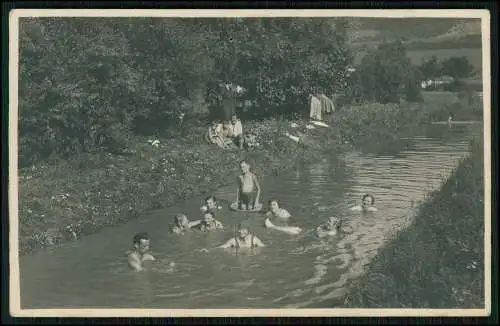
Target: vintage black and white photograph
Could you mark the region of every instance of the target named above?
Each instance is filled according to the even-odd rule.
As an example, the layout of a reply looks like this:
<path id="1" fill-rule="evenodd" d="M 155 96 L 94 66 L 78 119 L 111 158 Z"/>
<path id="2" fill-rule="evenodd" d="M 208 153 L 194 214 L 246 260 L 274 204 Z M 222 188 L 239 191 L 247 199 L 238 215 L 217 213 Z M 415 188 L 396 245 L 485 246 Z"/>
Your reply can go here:
<path id="1" fill-rule="evenodd" d="M 186 317 L 224 308 L 224 315 L 305 315 L 359 315 L 355 309 L 419 310 L 421 316 L 438 309 L 457 309 L 461 314 L 486 315 L 490 308 L 490 103 L 489 12 L 484 10 L 438 11 L 354 10 L 218 10 L 86 10 L 48 10 L 16 10 L 10 20 L 10 185 L 11 315 L 104 316 L 111 310 L 114 316 L 173 316 L 181 309 Z"/>

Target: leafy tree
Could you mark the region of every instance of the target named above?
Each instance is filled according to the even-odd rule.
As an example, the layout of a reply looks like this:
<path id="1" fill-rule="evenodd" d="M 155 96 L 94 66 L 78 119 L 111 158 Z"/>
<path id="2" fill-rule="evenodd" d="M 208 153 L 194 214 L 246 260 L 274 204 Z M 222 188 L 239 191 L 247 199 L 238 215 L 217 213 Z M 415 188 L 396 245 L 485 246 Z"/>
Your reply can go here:
<path id="1" fill-rule="evenodd" d="M 474 67 L 470 63 L 466 56 L 460 57 L 451 57 L 447 59 L 443 60 L 441 64 L 443 73 L 452 77 L 457 81 L 463 78 L 469 77 L 475 73 Z"/>
<path id="2" fill-rule="evenodd" d="M 342 19 L 306 18 L 166 18 L 22 18 L 20 25 L 20 77 L 19 90 L 21 165 L 51 155 L 66 157 L 91 151 L 122 151 L 135 132 L 142 130 L 149 133 L 167 130 L 174 125 L 178 113 L 196 116 L 206 106 L 211 106 L 214 113 L 220 113 L 219 98 L 221 94 L 220 83 L 232 82 L 242 86 L 248 90 L 242 99 L 249 99 L 260 104 L 255 113 L 283 114 L 304 110 L 310 92 L 317 90 L 330 95 L 342 90 L 346 83 L 345 68 L 351 64 L 352 57 L 346 44 L 348 23 Z"/>
<path id="3" fill-rule="evenodd" d="M 405 85 L 405 96 L 407 101 L 412 102 L 423 102 L 423 97 L 421 91 L 420 83 L 423 79 L 420 69 L 416 68 L 411 69 L 410 73 Z"/>
<path id="4" fill-rule="evenodd" d="M 401 42 L 396 42 L 382 44 L 374 51 L 363 57 L 361 64 L 359 68 L 360 80 L 363 90 L 363 94 L 366 100 L 373 100 L 381 103 L 398 102 L 402 96 L 402 91 L 408 83 L 413 73 L 409 58 L 406 55 L 406 50 Z"/>
<path id="5" fill-rule="evenodd" d="M 442 67 L 440 63 L 438 61 L 437 57 L 434 55 L 428 60 L 424 62 L 418 67 L 419 73 L 420 73 L 423 80 L 435 79 L 436 78 L 442 75 Z"/>

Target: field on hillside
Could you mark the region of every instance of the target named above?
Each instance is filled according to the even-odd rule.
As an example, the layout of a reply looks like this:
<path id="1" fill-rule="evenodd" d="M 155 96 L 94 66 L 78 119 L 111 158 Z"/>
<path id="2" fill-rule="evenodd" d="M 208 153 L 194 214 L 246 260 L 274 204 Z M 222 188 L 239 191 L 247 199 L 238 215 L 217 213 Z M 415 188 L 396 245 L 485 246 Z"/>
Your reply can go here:
<path id="1" fill-rule="evenodd" d="M 411 59 L 412 64 L 416 65 L 420 65 L 423 60 L 430 59 L 434 54 L 437 58 L 439 62 L 440 61 L 456 56 L 466 56 L 471 64 L 479 71 L 481 70 L 482 66 L 482 52 L 480 48 L 464 48 L 460 49 L 453 49 L 411 50 L 407 50 L 407 56 Z M 366 52 L 360 51 L 355 53 L 354 62 L 355 65 L 359 65 Z"/>
<path id="2" fill-rule="evenodd" d="M 427 50 L 411 50 L 407 51 L 407 56 L 411 59 L 412 63 L 416 65 L 421 64 L 422 60 L 428 59 L 435 55 L 439 61 L 452 57 L 457 56 L 466 56 L 471 64 L 478 70 L 481 70 L 482 66 L 482 52 L 480 48 L 475 49 L 471 48 L 463 48 L 461 49 L 449 49 Z"/>

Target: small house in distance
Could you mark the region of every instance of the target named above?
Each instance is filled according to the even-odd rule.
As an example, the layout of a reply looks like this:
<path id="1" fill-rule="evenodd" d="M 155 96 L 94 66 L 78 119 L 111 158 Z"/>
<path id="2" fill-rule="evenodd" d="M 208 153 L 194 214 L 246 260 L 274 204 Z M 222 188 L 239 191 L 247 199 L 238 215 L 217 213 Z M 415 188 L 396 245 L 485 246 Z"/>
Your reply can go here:
<path id="1" fill-rule="evenodd" d="M 443 76 L 438 78 L 425 80 L 421 82 L 421 88 L 426 89 L 435 89 L 440 87 L 440 86 L 452 84 L 454 82 L 454 78 L 450 76 Z"/>

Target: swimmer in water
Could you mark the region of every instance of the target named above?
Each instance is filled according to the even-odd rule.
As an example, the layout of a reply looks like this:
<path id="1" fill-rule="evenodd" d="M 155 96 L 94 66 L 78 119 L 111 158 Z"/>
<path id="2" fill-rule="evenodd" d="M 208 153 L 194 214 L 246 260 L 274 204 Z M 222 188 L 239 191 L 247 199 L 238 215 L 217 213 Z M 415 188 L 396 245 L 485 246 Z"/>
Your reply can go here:
<path id="1" fill-rule="evenodd" d="M 127 252 L 128 258 L 128 263 L 131 268 L 137 271 L 141 271 L 144 270 L 144 262 L 149 261 L 153 261 L 156 259 L 149 253 L 150 247 L 150 239 L 148 233 L 142 232 L 136 234 L 133 239 L 133 250 Z"/>
<path id="2" fill-rule="evenodd" d="M 197 226 L 200 222 L 201 224 L 201 220 L 196 221 L 192 221 L 190 222 L 186 216 L 187 215 L 181 214 L 177 214 L 175 217 L 175 224 L 172 230 L 173 233 L 180 234 L 190 230 L 191 228 Z"/>
<path id="3" fill-rule="evenodd" d="M 335 236 L 340 231 L 342 222 L 342 219 L 338 217 L 333 216 L 328 218 L 328 219 L 325 223 L 321 225 L 316 228 L 316 233 L 318 237 Z"/>
<path id="4" fill-rule="evenodd" d="M 237 235 L 236 235 L 218 248 L 224 248 L 222 249 L 231 248 L 239 249 L 242 248 L 247 248 L 251 249 L 259 247 L 265 247 L 264 243 L 257 237 L 249 232 L 247 228 L 240 225 L 238 228 Z"/>
<path id="5" fill-rule="evenodd" d="M 295 235 L 296 235 L 302 232 L 302 228 L 294 226 L 279 226 L 275 225 L 271 222 L 269 218 L 266 218 L 264 222 L 266 228 L 275 230 L 283 232 L 288 234 Z"/>
<path id="6" fill-rule="evenodd" d="M 269 217 L 284 218 L 290 218 L 291 214 L 285 209 L 280 207 L 278 200 L 274 199 L 270 199 L 272 200 L 269 200 L 269 209 L 265 216 L 271 218 Z"/>
<path id="7" fill-rule="evenodd" d="M 377 209 L 374 205 L 375 201 L 375 199 L 372 195 L 368 194 L 365 194 L 362 198 L 362 204 L 360 205 L 355 206 L 350 209 L 352 211 L 370 212 L 374 212 L 378 210 Z"/>
<path id="8" fill-rule="evenodd" d="M 196 227 L 200 230 L 205 232 L 208 231 L 212 231 L 220 229 L 224 229 L 222 223 L 215 219 L 215 214 L 212 212 L 208 211 L 204 213 L 204 217 Z"/>
<path id="9" fill-rule="evenodd" d="M 204 213 L 207 211 L 215 212 L 216 211 L 222 209 L 222 207 L 214 196 L 209 196 L 205 198 L 205 204 L 199 209 Z"/>
<path id="10" fill-rule="evenodd" d="M 257 205 L 259 203 L 261 188 L 256 176 L 250 170 L 250 166 L 247 162 L 243 161 L 240 164 L 242 174 L 238 177 L 237 184 L 236 201 L 240 210 L 253 210 Z"/>

